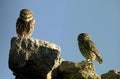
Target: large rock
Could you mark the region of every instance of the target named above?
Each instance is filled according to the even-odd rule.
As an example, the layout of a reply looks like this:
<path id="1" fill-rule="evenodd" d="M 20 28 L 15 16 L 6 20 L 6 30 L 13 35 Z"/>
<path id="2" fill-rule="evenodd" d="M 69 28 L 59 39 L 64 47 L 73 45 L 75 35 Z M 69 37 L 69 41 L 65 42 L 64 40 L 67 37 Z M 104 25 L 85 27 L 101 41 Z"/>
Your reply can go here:
<path id="1" fill-rule="evenodd" d="M 101 79 L 102 76 L 102 79 L 120 79 L 120 71 L 116 70 L 112 70 L 107 73 L 102 75 L 101 77 L 97 74 L 95 70 L 94 65 L 93 63 L 83 62 L 77 62 L 63 61 L 62 57 L 60 55 L 60 47 L 53 43 L 47 41 L 34 39 L 32 38 L 23 38 L 13 37 L 11 40 L 11 45 L 9 55 L 9 68 L 14 72 L 12 73 L 16 76 L 15 79 Z"/>
<path id="2" fill-rule="evenodd" d="M 23 38 L 13 37 L 11 40 L 11 46 L 9 56 L 9 67 L 13 72 L 16 77 L 16 79 L 51 79 L 51 74 L 52 70 L 56 69 L 61 63 L 62 62 L 62 58 L 60 56 L 60 47 L 53 43 L 47 41 L 39 40 L 31 38 Z"/>
<path id="3" fill-rule="evenodd" d="M 75 62 L 63 61 L 61 65 L 60 65 L 58 70 L 59 72 L 58 77 L 59 75 L 58 79 L 100 79 L 102 78 L 98 75 L 96 73 L 93 63 L 81 62 Z"/>
<path id="4" fill-rule="evenodd" d="M 109 72 L 101 75 L 101 78 L 104 79 L 120 79 L 120 70 L 110 70 Z"/>

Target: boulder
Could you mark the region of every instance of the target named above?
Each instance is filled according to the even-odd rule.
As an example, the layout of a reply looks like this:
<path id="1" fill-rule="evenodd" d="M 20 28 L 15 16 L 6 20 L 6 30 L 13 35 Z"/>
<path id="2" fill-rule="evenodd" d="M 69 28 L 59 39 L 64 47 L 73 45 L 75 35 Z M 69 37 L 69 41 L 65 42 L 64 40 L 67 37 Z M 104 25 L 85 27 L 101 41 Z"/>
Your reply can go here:
<path id="1" fill-rule="evenodd" d="M 96 73 L 93 63 L 83 62 L 85 61 L 81 62 L 77 62 L 63 61 L 61 65 L 60 64 L 58 71 L 59 69 L 59 78 L 57 79 L 100 79 L 102 78 L 98 75 Z"/>
<path id="2" fill-rule="evenodd" d="M 30 38 L 25 38 L 13 37 L 11 40 L 11 45 L 9 53 L 9 67 L 13 72 L 13 73 L 16 77 L 16 79 L 51 79 L 52 71 L 58 67 L 62 62 L 63 59 L 61 58 L 60 53 L 60 47 L 55 44 L 48 41 L 41 40 Z"/>
<path id="3" fill-rule="evenodd" d="M 110 70 L 109 72 L 101 75 L 101 78 L 104 79 L 120 79 L 120 70 Z"/>

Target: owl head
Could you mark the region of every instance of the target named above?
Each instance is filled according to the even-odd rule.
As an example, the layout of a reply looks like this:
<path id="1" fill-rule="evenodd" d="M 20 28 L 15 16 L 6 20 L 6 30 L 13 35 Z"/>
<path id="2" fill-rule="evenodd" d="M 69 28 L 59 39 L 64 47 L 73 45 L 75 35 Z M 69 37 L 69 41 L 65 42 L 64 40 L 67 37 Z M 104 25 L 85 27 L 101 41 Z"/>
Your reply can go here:
<path id="1" fill-rule="evenodd" d="M 89 40 L 91 39 L 89 34 L 85 33 L 82 33 L 78 35 L 78 41 L 82 41 Z"/>
<path id="2" fill-rule="evenodd" d="M 19 17 L 24 20 L 27 21 L 32 20 L 30 19 L 34 19 L 33 18 L 32 10 L 28 9 L 22 9 L 20 12 Z"/>

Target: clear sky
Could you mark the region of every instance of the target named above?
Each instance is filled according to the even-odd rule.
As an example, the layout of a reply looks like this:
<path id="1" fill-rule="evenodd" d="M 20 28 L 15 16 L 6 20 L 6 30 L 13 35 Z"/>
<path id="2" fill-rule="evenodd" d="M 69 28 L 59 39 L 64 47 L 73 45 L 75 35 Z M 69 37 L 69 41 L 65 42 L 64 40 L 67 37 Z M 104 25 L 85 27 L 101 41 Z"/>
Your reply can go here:
<path id="1" fill-rule="evenodd" d="M 47 40 L 55 43 L 61 47 L 61 55 L 66 61 L 70 61 L 79 62 L 85 60 L 85 59 L 81 54 L 79 51 L 77 41 L 77 37 L 79 33 L 85 32 L 91 35 L 92 39 L 96 45 L 103 59 L 103 65 L 99 65 L 96 61 L 94 62 L 96 70 L 97 73 L 100 74 L 104 73 L 111 69 L 120 69 L 120 45 L 119 47 L 120 41 L 120 0 L 0 0 L 0 79 L 14 79 L 14 77 L 8 67 L 8 60 L 10 45 L 10 41 L 12 37 L 17 36 L 16 33 L 16 21 L 19 15 L 19 11 L 24 8 L 28 8 L 32 10 L 33 10 L 34 17 L 36 21 L 36 26 L 32 36 L 31 37 L 44 40 Z"/>

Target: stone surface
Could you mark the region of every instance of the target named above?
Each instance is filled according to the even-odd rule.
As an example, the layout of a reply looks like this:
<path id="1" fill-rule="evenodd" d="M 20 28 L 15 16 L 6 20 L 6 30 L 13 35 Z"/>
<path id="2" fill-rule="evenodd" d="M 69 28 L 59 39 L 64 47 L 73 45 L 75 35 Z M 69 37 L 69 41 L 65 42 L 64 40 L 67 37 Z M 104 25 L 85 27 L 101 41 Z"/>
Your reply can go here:
<path id="1" fill-rule="evenodd" d="M 15 79 L 120 79 L 120 70 L 111 70 L 107 73 L 101 75 L 101 77 L 96 73 L 95 68 L 93 63 L 83 62 L 77 62 L 63 61 L 63 59 L 60 55 L 60 47 L 53 43 L 47 41 L 34 39 L 32 38 L 23 38 L 13 37 L 11 40 L 11 45 L 9 53 L 9 67 L 13 72 L 14 76 L 15 74 Z"/>
<path id="2" fill-rule="evenodd" d="M 104 79 L 120 79 L 120 70 L 110 70 L 109 72 L 101 75 L 101 78 Z"/>
<path id="3" fill-rule="evenodd" d="M 58 73 L 59 78 L 58 79 L 100 79 L 102 78 L 98 75 L 97 75 L 93 64 L 92 63 L 82 62 L 75 62 L 63 61 L 61 65 L 60 64 L 58 71 L 59 69 L 59 75 Z M 56 79 L 58 78 L 54 78 Z"/>
<path id="4" fill-rule="evenodd" d="M 60 47 L 53 43 L 47 41 L 39 40 L 31 38 L 23 38 L 13 37 L 11 40 L 11 45 L 9 55 L 9 67 L 13 72 L 16 77 L 16 79 L 51 79 L 52 70 L 56 69 L 61 63 L 62 61 L 62 59 L 60 55 Z"/>

